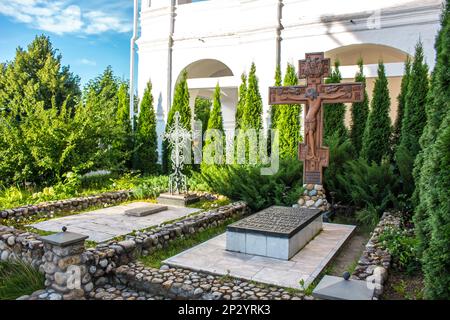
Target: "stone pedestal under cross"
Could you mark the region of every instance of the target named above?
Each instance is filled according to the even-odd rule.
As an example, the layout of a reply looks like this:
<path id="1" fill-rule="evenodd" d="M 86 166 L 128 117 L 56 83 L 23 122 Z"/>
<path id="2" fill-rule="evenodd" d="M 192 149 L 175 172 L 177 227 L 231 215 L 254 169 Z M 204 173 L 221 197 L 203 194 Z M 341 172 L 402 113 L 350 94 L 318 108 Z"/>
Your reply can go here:
<path id="1" fill-rule="evenodd" d="M 340 103 L 359 102 L 363 100 L 364 83 L 351 83 L 329 84 L 323 84 L 323 77 L 330 77 L 330 58 L 324 58 L 324 53 L 308 53 L 305 60 L 299 60 L 299 79 L 306 78 L 306 86 L 273 87 L 269 88 L 269 105 L 292 104 L 305 104 L 305 114 L 304 118 L 305 130 L 305 136 L 304 143 L 299 145 L 299 159 L 304 161 L 304 169 L 303 180 L 305 184 L 310 184 L 323 185 L 323 167 L 328 167 L 329 157 L 329 148 L 322 146 L 323 134 L 323 110 L 322 105 L 325 103 Z"/>

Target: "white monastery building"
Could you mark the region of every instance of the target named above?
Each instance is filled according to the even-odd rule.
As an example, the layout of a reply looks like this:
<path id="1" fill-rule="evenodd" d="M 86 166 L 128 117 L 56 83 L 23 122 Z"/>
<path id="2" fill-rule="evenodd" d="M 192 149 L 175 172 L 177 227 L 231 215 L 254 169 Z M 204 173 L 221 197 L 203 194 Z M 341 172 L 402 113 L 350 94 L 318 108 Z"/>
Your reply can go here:
<path id="1" fill-rule="evenodd" d="M 331 58 L 331 63 L 338 59 L 341 65 L 340 70 L 345 81 L 353 81 L 357 68 L 357 60 L 361 57 L 364 61 L 364 71 L 367 78 L 367 91 L 370 98 L 377 73 L 377 64 L 380 59 L 384 61 L 389 82 L 392 107 L 390 112 L 394 122 L 397 100 L 406 57 L 413 54 L 416 43 L 422 41 L 427 62 L 431 70 L 434 65 L 435 51 L 433 46 L 439 26 L 442 0 L 378 0 L 374 1 L 346 0 L 209 0 L 202 1 L 177 0 L 142 0 L 140 10 L 140 33 L 137 40 L 138 56 L 138 95 L 142 97 L 147 81 L 152 80 L 158 121 L 158 135 L 164 130 L 164 123 L 171 105 L 175 85 L 183 70 L 187 69 L 190 100 L 192 108 L 197 96 L 210 97 L 218 82 L 222 91 L 222 109 L 225 129 L 233 129 L 241 74 L 249 71 L 251 63 L 255 61 L 264 108 L 263 122 L 266 127 L 270 125 L 270 115 L 268 101 L 268 87 L 273 85 L 276 66 L 280 64 L 283 75 L 288 63 L 296 64 L 307 52 L 325 52 L 325 56 Z"/>

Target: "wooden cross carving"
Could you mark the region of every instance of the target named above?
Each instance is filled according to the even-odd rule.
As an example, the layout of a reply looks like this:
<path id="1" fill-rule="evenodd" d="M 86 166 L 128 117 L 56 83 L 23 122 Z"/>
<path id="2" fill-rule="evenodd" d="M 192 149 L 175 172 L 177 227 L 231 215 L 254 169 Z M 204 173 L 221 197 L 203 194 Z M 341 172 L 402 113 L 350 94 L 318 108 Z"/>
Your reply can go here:
<path id="1" fill-rule="evenodd" d="M 306 86 L 272 87 L 269 88 L 269 105 L 292 104 L 305 104 L 304 122 L 305 136 L 304 143 L 299 144 L 299 159 L 304 161 L 304 169 L 303 180 L 305 184 L 322 184 L 323 176 L 323 167 L 328 167 L 329 157 L 329 148 L 322 146 L 323 132 L 323 110 L 322 105 L 325 103 L 340 103 L 359 102 L 363 100 L 364 96 L 364 84 L 354 82 L 350 83 L 328 84 L 323 84 L 323 77 L 330 77 L 330 58 L 324 59 L 324 53 L 308 53 L 305 60 L 299 60 L 299 78 L 302 79 L 306 78 Z"/>

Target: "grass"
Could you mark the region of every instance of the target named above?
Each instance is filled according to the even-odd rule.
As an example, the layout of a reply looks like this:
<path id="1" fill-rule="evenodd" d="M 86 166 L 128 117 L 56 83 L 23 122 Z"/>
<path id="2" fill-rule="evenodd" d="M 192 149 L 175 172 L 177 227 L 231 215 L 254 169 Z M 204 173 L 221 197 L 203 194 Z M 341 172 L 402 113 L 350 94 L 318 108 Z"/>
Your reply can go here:
<path id="1" fill-rule="evenodd" d="M 168 247 L 161 249 L 157 250 L 148 256 L 142 257 L 139 259 L 146 267 L 160 268 L 162 264 L 162 261 L 196 245 L 208 240 L 224 232 L 225 232 L 227 225 L 237 220 L 236 218 L 228 218 L 220 225 L 213 227 L 207 229 L 203 231 L 187 237 L 183 238 L 176 239 L 169 243 Z"/>
<path id="2" fill-rule="evenodd" d="M 420 271 L 413 274 L 407 274 L 392 268 L 389 274 L 389 277 L 387 281 L 384 286 L 384 291 L 381 299 L 386 300 L 420 300 L 424 299 L 424 294 L 423 275 Z"/>
<path id="3" fill-rule="evenodd" d="M 0 210 L 17 207 L 30 204 L 36 204 L 49 201 L 60 200 L 76 197 L 82 197 L 107 192 L 123 190 L 133 190 L 136 199 L 154 198 L 158 194 L 166 189 L 168 178 L 167 176 L 140 176 L 136 174 L 127 173 L 120 176 L 116 174 L 111 174 L 99 176 L 84 177 L 78 176 L 75 183 L 72 181 L 64 181 L 51 186 L 31 186 L 23 187 L 19 185 L 4 186 L 0 184 Z"/>
<path id="4" fill-rule="evenodd" d="M 44 288 L 44 275 L 42 274 L 36 269 L 22 261 L 16 260 L 18 261 L 0 261 L 0 300 L 14 300 L 21 296 L 30 294 L 36 291 Z"/>
<path id="5" fill-rule="evenodd" d="M 188 205 L 188 207 L 201 209 L 206 210 L 215 209 L 219 207 L 227 205 L 231 203 L 230 199 L 229 199 L 225 197 L 219 199 L 213 200 L 202 199 L 199 201 Z"/>

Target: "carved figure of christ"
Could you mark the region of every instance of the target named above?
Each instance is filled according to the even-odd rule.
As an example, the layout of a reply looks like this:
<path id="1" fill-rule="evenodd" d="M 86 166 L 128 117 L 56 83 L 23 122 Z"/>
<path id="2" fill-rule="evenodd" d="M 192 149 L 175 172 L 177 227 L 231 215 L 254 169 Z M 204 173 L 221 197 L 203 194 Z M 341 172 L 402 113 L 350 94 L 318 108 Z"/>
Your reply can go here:
<path id="1" fill-rule="evenodd" d="M 337 103 L 358 102 L 363 100 L 364 83 L 323 84 L 323 77 L 330 76 L 330 63 L 329 59 L 324 59 L 323 53 L 313 53 L 311 54 L 306 54 L 306 59 L 299 62 L 299 78 L 306 78 L 306 86 L 274 87 L 269 88 L 269 105 L 286 104 L 305 104 L 306 110 L 304 119 L 305 133 L 305 143 L 300 145 L 299 152 L 299 158 L 305 162 L 304 169 L 304 183 L 309 183 L 322 184 L 322 167 L 327 167 L 329 158 L 328 149 L 322 146 L 323 116 L 322 104 L 327 103 Z"/>

